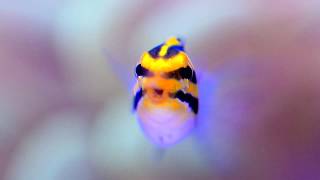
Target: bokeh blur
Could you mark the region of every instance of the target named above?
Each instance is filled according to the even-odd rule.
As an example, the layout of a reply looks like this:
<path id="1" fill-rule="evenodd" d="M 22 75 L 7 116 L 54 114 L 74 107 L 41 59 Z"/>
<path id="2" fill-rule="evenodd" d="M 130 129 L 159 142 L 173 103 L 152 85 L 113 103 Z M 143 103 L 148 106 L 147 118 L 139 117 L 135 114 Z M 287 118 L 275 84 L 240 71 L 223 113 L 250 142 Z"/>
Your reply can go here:
<path id="1" fill-rule="evenodd" d="M 165 0 L 161 1 L 143 0 L 110 0 L 106 1 L 62 0 L 51 0 L 0 1 L 0 180 L 112 180 L 116 179 L 145 180 L 175 179 L 246 180 L 320 180 L 320 1 L 281 0 L 223 0 L 217 1 Z M 131 87 L 133 79 L 133 69 L 142 52 L 160 43 L 172 35 L 183 37 L 186 42 L 186 49 L 199 73 L 200 99 L 200 112 L 197 130 L 182 142 L 167 149 L 158 157 L 158 150 L 146 140 L 137 123 L 131 109 Z"/>

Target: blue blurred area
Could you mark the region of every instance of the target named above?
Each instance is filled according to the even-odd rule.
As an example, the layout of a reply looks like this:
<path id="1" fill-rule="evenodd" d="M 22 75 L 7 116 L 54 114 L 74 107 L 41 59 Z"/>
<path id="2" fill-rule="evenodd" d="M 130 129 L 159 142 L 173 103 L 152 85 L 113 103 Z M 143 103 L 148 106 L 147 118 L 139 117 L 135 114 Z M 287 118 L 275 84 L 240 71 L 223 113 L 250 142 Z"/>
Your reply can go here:
<path id="1" fill-rule="evenodd" d="M 236 179 L 268 180 L 320 179 L 320 125 L 319 121 L 320 89 L 319 69 L 320 25 L 319 2 L 257 0 L 221 1 L 181 1 L 113 0 L 107 1 L 36 0 L 27 2 L 15 1 L 0 2 L 0 179 L 8 180 L 119 179 L 215 179 L 231 180 Z M 162 158 L 157 158 L 157 149 L 145 139 L 131 111 L 131 86 L 133 70 L 142 53 L 173 35 L 182 36 L 186 42 L 186 49 L 199 73 L 200 99 L 200 111 L 197 128 L 191 137 L 165 151 Z"/>

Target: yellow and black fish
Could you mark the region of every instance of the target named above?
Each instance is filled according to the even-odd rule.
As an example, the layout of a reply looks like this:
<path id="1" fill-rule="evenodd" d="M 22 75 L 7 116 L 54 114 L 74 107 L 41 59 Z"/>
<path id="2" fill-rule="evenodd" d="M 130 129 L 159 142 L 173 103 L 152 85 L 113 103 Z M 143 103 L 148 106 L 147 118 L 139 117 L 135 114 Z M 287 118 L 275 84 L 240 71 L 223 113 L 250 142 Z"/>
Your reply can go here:
<path id="1" fill-rule="evenodd" d="M 184 47 L 180 39 L 173 37 L 167 40 L 166 42 L 155 47 L 147 52 L 144 52 L 135 70 L 137 80 L 134 89 L 134 98 L 133 107 L 136 112 L 139 122 L 147 137 L 153 142 L 161 147 L 165 147 L 174 144 L 188 135 L 190 131 L 194 128 L 198 111 L 198 91 L 196 74 L 193 66 L 189 58 L 185 52 Z"/>

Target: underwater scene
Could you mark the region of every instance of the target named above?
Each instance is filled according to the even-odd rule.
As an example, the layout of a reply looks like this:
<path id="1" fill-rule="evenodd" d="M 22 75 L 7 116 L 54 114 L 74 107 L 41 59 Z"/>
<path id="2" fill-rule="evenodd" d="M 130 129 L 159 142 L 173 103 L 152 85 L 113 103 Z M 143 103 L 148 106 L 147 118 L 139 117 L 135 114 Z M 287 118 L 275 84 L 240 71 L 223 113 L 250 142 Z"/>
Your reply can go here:
<path id="1" fill-rule="evenodd" d="M 230 0 L 200 0 L 196 1 L 186 0 L 91 0 L 51 0 L 7 1 L 0 1 L 0 180 L 198 180 L 320 180 L 320 1 Z"/>

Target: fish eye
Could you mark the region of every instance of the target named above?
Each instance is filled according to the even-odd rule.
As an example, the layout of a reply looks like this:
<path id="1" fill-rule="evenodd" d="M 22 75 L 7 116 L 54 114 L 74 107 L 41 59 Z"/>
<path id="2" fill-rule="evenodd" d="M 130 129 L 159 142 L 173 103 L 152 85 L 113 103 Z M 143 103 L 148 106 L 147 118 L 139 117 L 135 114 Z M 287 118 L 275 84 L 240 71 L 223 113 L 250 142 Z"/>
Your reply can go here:
<path id="1" fill-rule="evenodd" d="M 144 73 L 143 66 L 142 68 L 141 64 L 138 64 L 136 67 L 135 72 L 137 77 L 140 76 L 142 76 Z"/>
<path id="2" fill-rule="evenodd" d="M 187 68 L 182 68 L 180 71 L 181 76 L 187 78 L 185 79 L 190 79 L 192 77 L 192 73 L 193 73 L 192 69 L 188 66 Z"/>
<path id="3" fill-rule="evenodd" d="M 136 67 L 135 73 L 136 71 L 136 77 L 140 76 L 144 76 L 148 77 L 153 76 L 153 73 L 151 72 L 145 68 L 140 65 L 142 64 L 138 64 Z"/>

